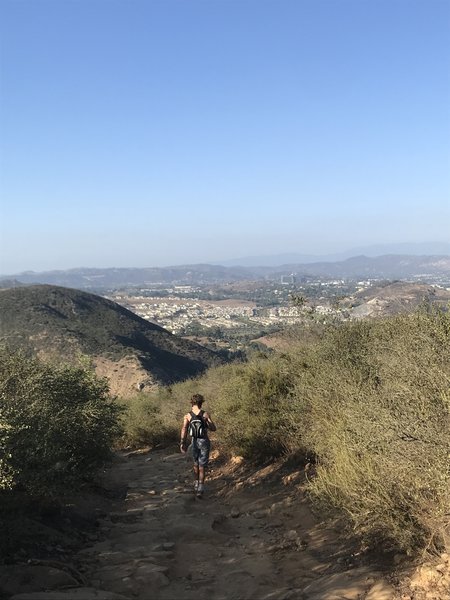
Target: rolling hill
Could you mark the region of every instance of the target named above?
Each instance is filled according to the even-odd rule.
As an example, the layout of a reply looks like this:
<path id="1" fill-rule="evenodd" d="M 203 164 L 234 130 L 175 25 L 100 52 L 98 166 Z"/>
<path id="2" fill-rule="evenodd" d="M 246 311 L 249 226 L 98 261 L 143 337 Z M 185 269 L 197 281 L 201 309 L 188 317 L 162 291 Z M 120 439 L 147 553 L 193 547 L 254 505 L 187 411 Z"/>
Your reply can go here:
<path id="1" fill-rule="evenodd" d="M 351 312 L 352 318 L 382 317 L 413 311 L 425 303 L 443 307 L 449 306 L 450 298 L 450 291 L 441 288 L 420 283 L 415 283 L 401 282 L 397 281 L 386 285 L 374 286 L 357 293 L 353 299 L 354 303 L 354 307 Z"/>
<path id="2" fill-rule="evenodd" d="M 36 285 L 0 290 L 0 341 L 7 344 L 12 349 L 21 349 L 46 359 L 73 361 L 81 355 L 86 355 L 92 359 L 98 373 L 109 378 L 112 392 L 125 397 L 135 393 L 137 388 L 147 388 L 160 384 L 168 384 L 195 376 L 210 366 L 224 362 L 219 355 L 195 343 L 179 338 L 156 324 L 151 323 L 113 302 L 85 291 L 47 285 Z"/>
<path id="3" fill-rule="evenodd" d="M 450 278 L 450 256 L 446 255 L 396 255 L 392 254 L 374 257 L 354 256 L 345 260 L 330 262 L 326 261 L 265 266 L 227 266 L 204 264 L 154 268 L 85 268 L 37 273 L 32 271 L 0 278 L 0 288 L 4 279 L 8 283 L 15 279 L 14 285 L 27 284 L 48 284 L 83 289 L 100 290 L 130 286 L 143 286 L 157 284 L 211 284 L 265 279 L 277 281 L 283 275 L 293 274 L 298 277 L 362 279 L 366 278 L 389 279 L 416 279 L 425 280 L 438 277 Z"/>

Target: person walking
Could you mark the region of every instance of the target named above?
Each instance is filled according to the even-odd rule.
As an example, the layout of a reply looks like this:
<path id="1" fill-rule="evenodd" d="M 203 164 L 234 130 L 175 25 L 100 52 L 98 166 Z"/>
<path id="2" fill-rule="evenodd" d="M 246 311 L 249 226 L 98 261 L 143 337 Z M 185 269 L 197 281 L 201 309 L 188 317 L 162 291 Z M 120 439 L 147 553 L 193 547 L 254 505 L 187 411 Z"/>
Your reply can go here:
<path id="1" fill-rule="evenodd" d="M 208 435 L 208 430 L 213 432 L 216 431 L 216 426 L 207 412 L 201 409 L 205 398 L 200 394 L 194 394 L 191 399 L 191 411 L 184 416 L 181 432 L 180 449 L 184 455 L 187 451 L 187 434 L 191 437 L 194 464 L 193 468 L 194 472 L 194 487 L 197 497 L 202 497 L 204 490 L 205 470 L 208 465 L 210 450 L 210 441 Z"/>

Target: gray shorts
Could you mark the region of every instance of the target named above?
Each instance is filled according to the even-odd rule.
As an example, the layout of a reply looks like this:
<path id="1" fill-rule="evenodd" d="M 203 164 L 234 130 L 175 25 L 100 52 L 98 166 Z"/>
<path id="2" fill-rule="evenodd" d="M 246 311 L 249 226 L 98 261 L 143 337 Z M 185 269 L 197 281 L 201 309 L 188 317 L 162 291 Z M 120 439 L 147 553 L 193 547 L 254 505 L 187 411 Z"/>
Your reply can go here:
<path id="1" fill-rule="evenodd" d="M 206 467 L 208 465 L 210 449 L 210 440 L 206 438 L 207 439 L 192 439 L 192 447 L 194 464 L 202 467 Z"/>

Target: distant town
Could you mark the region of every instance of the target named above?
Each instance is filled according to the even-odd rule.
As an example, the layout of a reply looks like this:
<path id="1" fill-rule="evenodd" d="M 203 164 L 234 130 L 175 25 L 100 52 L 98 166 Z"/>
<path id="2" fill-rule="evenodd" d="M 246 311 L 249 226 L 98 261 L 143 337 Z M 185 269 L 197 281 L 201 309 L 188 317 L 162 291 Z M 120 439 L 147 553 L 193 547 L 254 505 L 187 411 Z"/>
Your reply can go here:
<path id="1" fill-rule="evenodd" d="M 387 285 L 391 282 L 373 279 L 346 281 L 342 279 L 297 281 L 295 276 L 281 276 L 279 281 L 250 281 L 216 285 L 157 285 L 129 287 L 102 295 L 120 304 L 145 319 L 161 326 L 175 334 L 196 339 L 215 348 L 240 349 L 264 336 L 313 320 L 323 323 L 332 320 L 346 320 L 358 316 L 358 307 L 365 302 L 364 293 Z M 439 283 L 439 289 L 447 289 Z"/>
<path id="2" fill-rule="evenodd" d="M 181 285 L 132 288 L 114 292 L 104 296 L 127 308 L 142 317 L 165 328 L 175 334 L 190 337 L 202 337 L 218 347 L 240 348 L 243 340 L 248 341 L 279 330 L 289 325 L 300 323 L 305 320 L 305 310 L 311 310 L 313 306 L 316 313 L 325 315 L 340 314 L 340 309 L 331 308 L 330 299 L 339 294 L 357 289 L 356 286 L 348 286 L 342 281 L 318 282 L 302 286 L 296 284 L 293 277 L 288 278 L 282 277 L 279 282 L 244 282 L 219 286 Z M 309 304 L 309 308 L 296 306 L 294 298 L 307 292 L 309 297 L 314 297 L 314 304 Z M 368 281 L 360 285 L 371 285 Z"/>

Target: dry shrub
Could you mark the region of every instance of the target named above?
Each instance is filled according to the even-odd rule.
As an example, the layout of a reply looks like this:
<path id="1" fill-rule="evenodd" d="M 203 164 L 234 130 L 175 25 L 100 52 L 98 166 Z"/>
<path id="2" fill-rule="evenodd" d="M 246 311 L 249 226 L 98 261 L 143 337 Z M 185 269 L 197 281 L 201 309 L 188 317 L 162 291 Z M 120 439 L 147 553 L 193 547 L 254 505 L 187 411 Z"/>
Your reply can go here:
<path id="1" fill-rule="evenodd" d="M 412 316 L 401 316 L 380 321 L 347 324 L 327 336 L 302 363 L 299 369 L 295 419 L 304 444 L 318 456 L 317 476 L 312 485 L 313 494 L 324 503 L 340 508 L 349 518 L 357 532 L 366 538 L 382 540 L 405 550 L 421 547 L 442 548 L 448 516 L 450 475 L 449 468 L 450 444 L 449 400 L 450 380 L 450 319 L 448 314 L 436 311 L 422 311 Z"/>
<path id="2" fill-rule="evenodd" d="M 167 408 L 168 396 L 170 396 L 167 390 L 163 389 L 149 394 L 142 393 L 121 403 L 124 408 L 124 412 L 122 420 L 123 434 L 121 441 L 121 445 L 130 447 L 167 445 L 175 441 L 179 437 L 178 425 L 177 421 Z"/>
<path id="3" fill-rule="evenodd" d="M 221 385 L 216 387 L 216 395 L 214 399 L 214 406 L 220 431 L 220 436 L 229 450 L 248 458 L 259 459 L 280 455 L 286 449 L 288 441 L 287 434 L 288 421 L 287 415 L 290 398 L 294 383 L 294 377 L 289 360 L 279 356 L 278 358 L 260 358 L 248 364 L 232 365 L 220 369 Z"/>
<path id="4" fill-rule="evenodd" d="M 208 373 L 202 377 L 191 379 L 166 387 L 161 387 L 149 393 L 140 393 L 130 399 L 122 400 L 120 402 L 124 409 L 122 424 L 124 432 L 121 442 L 122 445 L 135 447 L 146 445 L 154 447 L 158 445 L 165 445 L 176 442 L 179 438 L 184 415 L 190 410 L 190 399 L 194 393 L 201 393 L 205 395 L 206 404 L 204 408 L 209 409 L 213 403 L 209 402 L 209 398 L 216 396 L 209 394 Z M 216 370 L 211 368 L 212 373 Z"/>

